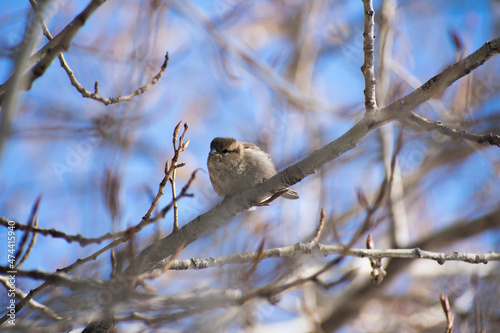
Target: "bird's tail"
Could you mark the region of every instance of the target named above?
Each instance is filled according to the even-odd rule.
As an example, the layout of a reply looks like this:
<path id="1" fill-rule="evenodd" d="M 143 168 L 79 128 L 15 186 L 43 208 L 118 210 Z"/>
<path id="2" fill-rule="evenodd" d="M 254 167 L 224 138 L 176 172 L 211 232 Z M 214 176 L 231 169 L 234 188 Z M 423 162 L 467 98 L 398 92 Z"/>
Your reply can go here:
<path id="1" fill-rule="evenodd" d="M 288 189 L 287 189 L 288 191 L 282 195 L 282 197 L 287 199 L 294 200 L 299 198 L 299 197 L 298 193 L 292 190 Z"/>

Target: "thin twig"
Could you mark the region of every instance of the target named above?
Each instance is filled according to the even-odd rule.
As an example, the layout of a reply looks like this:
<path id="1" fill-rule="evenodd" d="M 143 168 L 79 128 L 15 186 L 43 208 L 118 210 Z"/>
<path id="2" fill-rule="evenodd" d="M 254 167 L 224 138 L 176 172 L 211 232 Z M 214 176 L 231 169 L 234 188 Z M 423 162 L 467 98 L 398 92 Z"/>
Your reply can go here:
<path id="1" fill-rule="evenodd" d="M 265 239 L 263 239 L 260 244 L 257 251 L 253 261 L 252 265 L 248 271 L 242 271 L 239 280 L 241 284 L 246 285 L 250 279 L 251 277 L 256 271 L 259 264 L 262 260 L 262 254 L 264 250 L 265 243 Z"/>
<path id="2" fill-rule="evenodd" d="M 372 220 L 372 215 L 377 211 L 381 204 L 384 196 L 387 181 L 385 178 L 379 190 L 379 193 L 375 200 L 375 203 L 369 208 L 365 197 L 367 214 L 364 222 L 355 232 L 353 236 L 347 246 L 342 245 L 344 249 L 340 256 L 328 262 L 320 269 L 315 273 L 308 278 L 317 283 L 318 283 L 320 275 L 330 270 L 334 267 L 338 265 L 343 261 L 346 256 L 348 252 L 361 236 L 371 228 L 375 224 Z M 352 278 L 356 272 L 355 270 L 347 273 L 344 278 L 338 281 L 346 281 Z M 337 282 L 328 283 L 328 285 L 321 281 L 320 285 L 333 286 L 337 284 Z"/>
<path id="3" fill-rule="evenodd" d="M 166 69 L 169 58 L 167 52 L 163 63 L 158 73 L 152 78 L 150 82 L 128 95 L 108 98 L 100 96 L 98 93 L 98 82 L 96 81 L 94 85 L 94 92 L 91 92 L 85 88 L 83 86 L 76 78 L 73 71 L 69 66 L 63 54 L 61 52 L 58 56 L 61 67 L 66 71 L 71 83 L 84 98 L 90 98 L 102 103 L 108 105 L 131 100 L 133 98 L 143 93 L 156 83 L 161 77 Z M 50 41 L 54 40 L 44 21 L 40 19 L 44 36 Z M 29 0 L 36 14 L 38 6 L 35 0 Z"/>
<path id="4" fill-rule="evenodd" d="M 149 279 L 153 279 L 157 277 L 165 272 L 171 268 L 171 264 L 176 260 L 180 253 L 184 248 L 186 244 L 182 244 L 174 254 L 173 256 L 166 261 L 165 265 L 164 265 L 153 272 L 150 272 L 144 273 L 138 276 L 135 280 L 135 284 L 138 285 L 142 284 L 144 280 Z"/>
<path id="5" fill-rule="evenodd" d="M 157 205 L 159 200 L 163 194 L 163 188 L 165 187 L 168 180 L 170 176 L 171 168 L 169 168 L 169 165 L 168 160 L 165 164 L 164 171 L 165 175 L 161 182 L 160 182 L 158 191 L 149 208 L 145 216 L 143 217 L 141 222 L 143 221 L 147 221 L 151 218 L 152 214 L 155 209 Z"/>
<path id="6" fill-rule="evenodd" d="M 397 144 L 394 146 L 394 137 L 395 125 L 391 123 L 385 126 L 380 129 L 380 135 L 381 145 L 384 163 L 385 174 L 389 177 L 387 199 L 387 214 L 390 221 L 390 231 L 391 247 L 399 248 L 408 246 L 409 242 L 409 235 L 404 192 L 404 185 L 402 180 L 400 166 L 397 162 L 398 157 L 403 145 L 403 129 L 400 130 L 397 139 Z M 391 0 L 385 0 L 384 4 L 389 1 Z M 390 155 L 392 150 L 392 158 Z"/>
<path id="7" fill-rule="evenodd" d="M 177 197 L 175 201 L 173 200 L 166 206 L 160 211 L 160 213 L 150 219 L 150 223 L 154 222 L 160 219 L 160 218 L 164 218 L 167 212 L 173 207 L 174 203 L 184 197 L 193 197 L 193 194 L 187 193 L 187 191 L 196 177 L 196 173 L 202 169 L 195 169 L 197 170 L 193 171 L 188 181 L 182 189 L 180 193 Z"/>
<path id="8" fill-rule="evenodd" d="M 365 87 L 364 91 L 366 112 L 370 114 L 377 111 L 377 106 L 375 90 L 376 83 L 374 67 L 374 38 L 375 40 L 374 29 L 375 25 L 374 18 L 375 15 L 372 2 L 371 0 L 363 0 L 364 10 L 364 25 L 363 40 L 364 62 L 361 68 L 361 70 L 365 79 Z"/>
<path id="9" fill-rule="evenodd" d="M 369 230 L 376 224 L 373 218 L 375 214 L 382 206 L 383 201 L 390 186 L 388 179 L 385 177 L 379 188 L 378 192 L 376 196 L 372 205 L 369 205 L 368 201 L 363 193 L 360 189 L 358 192 L 358 199 L 362 207 L 366 210 L 366 214 L 365 219 L 362 225 L 355 233 L 351 240 L 347 246 L 347 248 L 351 248 L 358 239 L 359 239 Z"/>
<path id="10" fill-rule="evenodd" d="M 176 170 L 174 169 L 172 173 L 172 176 L 169 178 L 171 186 L 172 192 L 172 198 L 174 203 L 173 210 L 174 219 L 173 224 L 173 231 L 175 231 L 179 229 L 178 222 L 178 208 L 176 195 L 175 180 L 176 174 Z"/>
<path id="11" fill-rule="evenodd" d="M 379 285 L 381 284 L 384 278 L 387 274 L 383 267 L 382 266 L 382 258 L 377 258 L 369 257 L 370 264 L 372 268 L 372 272 L 370 273 L 372 277 L 372 283 Z M 366 241 L 366 248 L 369 249 L 374 249 L 375 247 L 374 241 L 372 235 L 368 234 Z"/>
<path id="12" fill-rule="evenodd" d="M 322 281 L 318 278 L 316 277 L 311 280 L 314 282 L 323 288 L 323 289 L 328 290 L 338 285 L 348 281 L 354 278 L 356 273 L 357 273 L 357 269 L 351 269 L 344 274 L 338 279 L 328 283 L 326 283 Z"/>
<path id="13" fill-rule="evenodd" d="M 353 278 L 356 270 L 351 270 L 344 274 L 341 278 L 336 280 L 329 283 L 324 283 L 319 279 L 319 275 L 323 273 L 331 267 L 339 262 L 339 259 L 337 259 L 327 264 L 321 269 L 315 273 L 303 278 L 297 278 L 296 280 L 282 284 L 277 286 L 272 284 L 267 286 L 262 287 L 242 296 L 240 301 L 243 303 L 253 298 L 260 297 L 267 298 L 273 305 L 276 301 L 275 300 L 277 296 L 285 291 L 299 286 L 304 284 L 308 282 L 313 282 L 317 284 L 326 289 L 329 289 Z"/>
<path id="14" fill-rule="evenodd" d="M 40 234 L 46 236 L 50 236 L 54 238 L 60 238 L 65 239 L 68 243 L 72 242 L 76 242 L 83 246 L 96 243 L 99 244 L 105 240 L 110 239 L 121 237 L 125 232 L 125 231 L 113 233 L 108 233 L 104 235 L 97 238 L 86 238 L 81 235 L 69 235 L 65 233 L 55 229 L 47 229 L 34 226 L 31 226 L 14 221 L 10 221 L 4 217 L 0 217 L 0 225 L 7 227 L 9 226 L 9 222 L 14 222 L 14 228 L 16 229 L 29 231 Z"/>
<path id="15" fill-rule="evenodd" d="M 173 231 L 179 230 L 178 219 L 178 209 L 175 183 L 176 171 L 177 168 L 182 166 L 185 164 L 177 164 L 179 154 L 185 150 L 189 144 L 189 140 L 184 144 L 184 138 L 187 131 L 188 127 L 187 123 L 184 124 L 184 129 L 178 141 L 178 134 L 180 127 L 181 122 L 180 121 L 176 128 L 175 127 L 173 138 L 174 156 L 171 167 L 173 170 L 169 179 L 171 184 L 172 191 L 173 213 L 174 217 L 173 226 Z"/>
<path id="16" fill-rule="evenodd" d="M 117 263 L 116 259 L 115 252 L 116 251 L 112 250 L 110 252 L 111 267 L 112 269 L 110 274 L 110 278 L 114 278 L 116 276 L 117 272 Z"/>
<path id="17" fill-rule="evenodd" d="M 108 280 L 99 280 L 91 278 L 81 278 L 69 275 L 64 273 L 58 272 L 55 273 L 38 270 L 24 270 L 20 269 L 16 271 L 16 277 L 26 277 L 39 280 L 43 280 L 55 282 L 58 282 L 64 285 L 74 288 L 79 288 L 83 287 L 92 288 L 98 288 L 107 286 Z M 0 273 L 5 274 L 9 267 L 7 266 L 0 266 Z"/>
<path id="18" fill-rule="evenodd" d="M 447 296 L 442 294 L 440 294 L 440 299 L 443 310 L 445 314 L 447 325 L 444 332 L 447 333 L 451 333 L 453 332 L 454 320 L 454 316 L 451 312 L 449 301 Z"/>
<path id="19" fill-rule="evenodd" d="M 174 154 L 169 165 L 168 161 L 165 165 L 165 175 L 159 186 L 159 190 L 152 203 L 148 211 L 144 217 L 143 216 L 143 221 L 149 221 L 151 218 L 153 212 L 157 205 L 160 198 L 163 194 L 163 189 L 166 185 L 176 168 L 183 166 L 185 164 L 177 164 L 181 152 L 188 148 L 189 141 L 183 142 L 185 135 L 188 129 L 187 123 L 184 124 L 184 130 L 179 140 L 178 146 L 176 146 L 179 131 L 182 121 L 180 121 L 174 129 L 173 137 L 174 147 Z M 174 205 L 179 198 L 175 198 L 176 199 L 172 201 Z"/>
<path id="20" fill-rule="evenodd" d="M 434 260 L 439 264 L 443 264 L 447 261 L 460 261 L 475 264 L 481 263 L 485 264 L 490 261 L 500 261 L 500 253 L 490 252 L 481 254 L 461 252 L 456 252 L 442 253 L 422 250 L 418 248 L 402 249 L 376 249 L 348 248 L 343 245 L 326 245 L 318 243 L 315 244 L 309 243 L 299 243 L 289 246 L 264 250 L 259 255 L 259 251 L 231 254 L 219 257 L 181 259 L 173 261 L 170 268 L 174 270 L 203 269 L 214 267 L 220 267 L 231 264 L 242 264 L 253 263 L 257 255 L 263 259 L 283 257 L 292 257 L 302 254 L 341 255 L 362 258 L 373 258 L 377 259 L 388 258 L 411 259 L 423 259 Z M 160 262 L 156 267 L 163 267 L 165 260 Z"/>
<path id="21" fill-rule="evenodd" d="M 479 144 L 489 143 L 491 145 L 500 146 L 500 135 L 492 133 L 478 134 L 471 133 L 465 130 L 460 129 L 456 129 L 452 127 L 445 125 L 440 121 L 432 121 L 413 112 L 411 112 L 408 118 L 421 126 L 427 131 L 436 130 L 442 134 L 450 137 L 455 140 L 465 139 Z"/>
<path id="22" fill-rule="evenodd" d="M 31 253 L 32 250 L 35 244 L 37 237 L 37 232 L 33 232 L 32 235 L 31 240 L 26 251 L 24 255 L 17 265 L 15 266 L 17 267 L 21 267 L 27 259 Z M 37 227 L 38 225 L 38 218 L 39 217 L 35 218 L 34 227 Z"/>
<path id="23" fill-rule="evenodd" d="M 403 145 L 403 132 L 401 129 L 398 136 L 396 148 L 394 150 L 390 165 L 390 170 L 389 185 L 391 185 L 392 184 L 394 180 L 394 176 L 396 168 L 397 157 L 398 157 Z"/>
<path id="24" fill-rule="evenodd" d="M 340 256 L 328 262 L 320 269 L 313 274 L 307 279 L 317 283 L 320 281 L 319 277 L 324 273 L 330 270 L 334 267 L 338 265 L 343 261 L 346 256 L 347 251 L 349 251 L 358 239 L 367 231 L 374 225 L 371 218 L 372 213 L 370 208 L 365 219 L 365 222 L 357 229 L 348 245 L 344 247 L 344 251 L 340 255 Z M 346 281 L 352 278 L 356 272 L 356 270 L 352 270 L 345 275 L 340 281 Z M 321 281 L 320 285 L 333 286 L 338 284 L 337 282 L 325 283 Z M 375 212 L 379 204 L 377 199 L 373 207 L 374 207 L 373 212 Z M 382 185 L 380 192 L 384 191 Z M 379 193 L 379 198 L 383 194 Z"/>
<path id="25" fill-rule="evenodd" d="M 54 38 L 53 37 L 47 27 L 46 24 L 41 15 L 39 17 L 39 21 L 42 28 L 43 35 L 46 36 L 49 41 L 50 41 Z M 33 0 L 29 0 L 35 14 L 38 15 L 41 13 L 38 10 L 38 5 L 37 1 Z"/>
<path id="26" fill-rule="evenodd" d="M 324 210 L 322 207 L 321 210 L 319 222 L 317 229 L 314 236 L 311 240 L 310 243 L 314 243 L 312 244 L 318 243 L 319 240 L 324 227 L 326 215 Z"/>
<path id="27" fill-rule="evenodd" d="M 15 260 L 19 262 L 16 265 L 16 267 L 20 267 L 20 263 L 24 262 L 24 259 L 22 258 L 27 256 L 25 252 L 23 257 L 23 254 L 24 248 L 30 234 L 29 232 L 25 232 L 18 248 L 18 250 L 15 256 Z M 32 208 L 28 222 L 28 226 L 32 227 L 35 222 L 36 218 L 35 218 L 41 199 L 41 195 L 39 195 L 34 204 Z M 29 250 L 28 248 L 27 253 L 29 256 L 30 248 Z"/>
<path id="28" fill-rule="evenodd" d="M 94 92 L 91 92 L 83 87 L 77 80 L 73 72 L 61 54 L 60 60 L 61 66 L 66 72 L 71 82 L 71 83 L 84 98 L 90 98 L 106 105 L 114 104 L 126 101 L 130 101 L 135 97 L 142 94 L 152 86 L 157 83 L 163 74 L 167 67 L 169 59 L 168 52 L 165 55 L 163 64 L 161 65 L 160 70 L 148 83 L 141 87 L 140 87 L 133 92 L 127 95 L 120 96 L 114 97 L 103 97 L 98 94 L 98 85 L 97 80 L 94 87 Z"/>
<path id="29" fill-rule="evenodd" d="M 174 204 L 173 209 L 174 220 L 173 223 L 173 231 L 174 231 L 178 230 L 179 226 L 178 225 L 178 207 L 177 203 L 175 183 L 176 171 L 176 167 L 173 162 L 172 167 L 173 165 L 173 170 L 169 179 L 171 185 L 172 193 L 172 199 Z M 180 128 L 181 122 L 179 122 L 174 131 L 173 138 L 173 147 L 176 154 L 181 147 L 180 146 L 184 137 L 185 132 L 187 128 L 186 126 L 186 128 L 180 139 L 179 146 L 177 145 L 178 133 Z"/>

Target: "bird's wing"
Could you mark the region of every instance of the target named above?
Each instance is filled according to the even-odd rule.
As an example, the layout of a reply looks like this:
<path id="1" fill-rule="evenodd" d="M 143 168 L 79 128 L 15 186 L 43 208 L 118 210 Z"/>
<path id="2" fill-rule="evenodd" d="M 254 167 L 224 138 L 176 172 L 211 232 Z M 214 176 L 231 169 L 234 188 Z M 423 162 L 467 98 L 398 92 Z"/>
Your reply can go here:
<path id="1" fill-rule="evenodd" d="M 259 147 L 254 144 L 246 142 L 241 142 L 242 145 L 244 149 L 250 149 L 260 151 Z"/>
<path id="2" fill-rule="evenodd" d="M 261 153 L 266 156 L 268 160 L 272 160 L 271 159 L 270 155 L 262 151 L 259 147 L 254 144 L 246 142 L 241 142 L 242 146 L 243 146 L 244 150 L 248 149 L 252 151 Z"/>

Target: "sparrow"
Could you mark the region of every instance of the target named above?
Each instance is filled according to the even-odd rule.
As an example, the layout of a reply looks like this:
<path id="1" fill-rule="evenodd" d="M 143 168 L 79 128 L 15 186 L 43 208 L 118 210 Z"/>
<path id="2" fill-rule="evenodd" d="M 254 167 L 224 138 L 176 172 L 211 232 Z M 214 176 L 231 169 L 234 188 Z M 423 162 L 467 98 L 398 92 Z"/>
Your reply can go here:
<path id="1" fill-rule="evenodd" d="M 246 142 L 241 142 L 229 137 L 215 137 L 211 143 L 207 161 L 207 165 L 211 182 L 214 189 L 217 194 L 222 197 L 232 196 L 253 187 L 258 183 L 270 178 L 276 174 L 276 169 L 271 159 L 270 155 L 261 150 L 254 144 Z M 294 191 L 286 188 L 286 192 L 281 196 L 287 199 L 298 199 L 299 195 Z"/>

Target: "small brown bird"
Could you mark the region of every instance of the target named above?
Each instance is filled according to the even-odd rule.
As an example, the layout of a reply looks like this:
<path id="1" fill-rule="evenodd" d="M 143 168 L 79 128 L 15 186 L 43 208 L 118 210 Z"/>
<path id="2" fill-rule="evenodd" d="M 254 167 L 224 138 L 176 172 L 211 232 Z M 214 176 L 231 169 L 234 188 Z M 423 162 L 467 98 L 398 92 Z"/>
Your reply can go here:
<path id="1" fill-rule="evenodd" d="M 269 154 L 262 151 L 254 144 L 245 142 L 240 142 L 233 138 L 225 137 L 218 137 L 213 139 L 210 145 L 210 151 L 208 156 L 207 163 L 210 179 L 215 192 L 222 197 L 231 196 L 244 191 L 273 176 L 277 173 L 274 165 Z M 288 199 L 299 199 L 298 193 L 289 189 L 285 189 L 288 191 L 281 196 Z"/>

